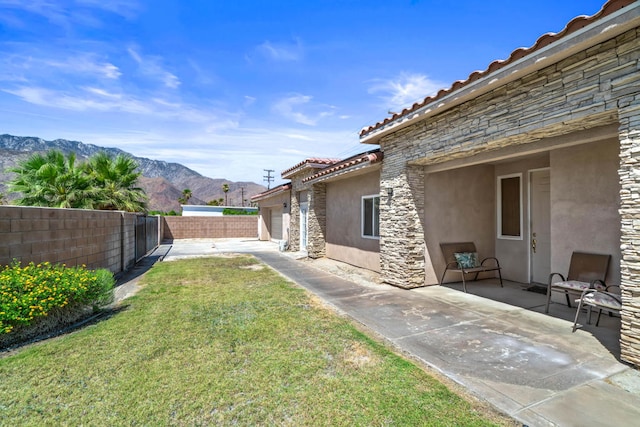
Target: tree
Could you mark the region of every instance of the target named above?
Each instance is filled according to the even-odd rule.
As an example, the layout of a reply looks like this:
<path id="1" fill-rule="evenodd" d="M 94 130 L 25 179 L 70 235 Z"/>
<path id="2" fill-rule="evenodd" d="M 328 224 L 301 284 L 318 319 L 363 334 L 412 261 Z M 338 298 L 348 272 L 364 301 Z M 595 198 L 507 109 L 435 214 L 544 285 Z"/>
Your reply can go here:
<path id="1" fill-rule="evenodd" d="M 228 206 L 227 198 L 227 194 L 229 191 L 229 185 L 225 183 L 225 184 L 222 185 L 222 189 L 224 193 L 225 205 L 226 206 Z"/>
<path id="2" fill-rule="evenodd" d="M 16 200 L 17 205 L 69 208 L 112 210 L 123 210 L 131 212 L 145 211 L 147 197 L 143 190 L 135 186 L 140 175 L 137 171 L 138 165 L 134 160 L 124 155 L 118 155 L 114 160 L 103 151 L 89 159 L 86 163 L 77 165 L 75 153 L 70 153 L 66 158 L 59 150 L 53 150 L 43 155 L 37 153 L 10 170 L 17 175 L 9 184 L 10 191 L 21 193 L 22 197 Z"/>
<path id="3" fill-rule="evenodd" d="M 189 204 L 188 203 L 189 199 L 192 197 L 192 193 L 190 189 L 184 189 L 182 192 L 182 197 L 178 198 L 178 202 L 183 205 Z"/>
<path id="4" fill-rule="evenodd" d="M 96 190 L 91 180 L 81 167 L 76 166 L 76 157 L 74 153 L 70 153 L 66 158 L 59 150 L 52 150 L 43 155 L 39 153 L 34 154 L 26 160 L 19 163 L 17 167 L 9 169 L 17 175 L 8 185 L 11 192 L 21 193 L 23 197 L 16 199 L 16 204 L 24 206 L 36 206 L 66 208 L 79 208 L 92 209 Z"/>
<path id="5" fill-rule="evenodd" d="M 118 154 L 114 159 L 105 152 L 100 152 L 89 159 L 85 165 L 85 171 L 92 181 L 97 191 L 94 201 L 94 209 L 105 210 L 121 210 L 131 212 L 146 212 L 146 203 L 148 199 L 143 189 L 137 187 L 137 181 L 141 174 L 138 170 L 138 165 L 136 161 L 126 155 Z"/>
<path id="6" fill-rule="evenodd" d="M 224 201 L 224 198 L 220 198 L 218 199 L 214 199 L 207 202 L 207 205 L 212 206 L 222 206 Z"/>
<path id="7" fill-rule="evenodd" d="M 3 205 L 7 203 L 7 201 L 6 197 L 4 193 L 0 193 L 0 205 Z"/>

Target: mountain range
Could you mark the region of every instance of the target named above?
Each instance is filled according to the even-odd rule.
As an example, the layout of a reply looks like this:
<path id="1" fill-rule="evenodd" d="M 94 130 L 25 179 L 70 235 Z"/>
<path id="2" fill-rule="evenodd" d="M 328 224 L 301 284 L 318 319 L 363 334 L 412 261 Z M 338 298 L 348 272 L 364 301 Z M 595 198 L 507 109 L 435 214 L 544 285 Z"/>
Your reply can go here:
<path id="1" fill-rule="evenodd" d="M 35 137 L 26 137 L 3 134 L 0 138 L 0 192 L 10 200 L 16 198 L 16 194 L 8 194 L 7 184 L 15 175 L 8 170 L 35 153 L 43 153 L 55 149 L 67 154 L 73 151 L 79 160 L 84 160 L 103 150 L 112 156 L 123 154 L 133 158 L 138 164 L 142 175 L 139 179 L 139 186 L 144 189 L 149 198 L 148 209 L 152 211 L 180 211 L 180 204 L 178 200 L 182 195 L 184 189 L 191 189 L 192 195 L 189 204 L 202 205 L 212 200 L 224 199 L 223 184 L 228 184 L 227 205 L 241 206 L 244 197 L 246 206 L 250 197 L 266 190 L 265 186 L 251 182 L 234 182 L 224 179 L 215 179 L 204 176 L 180 164 L 134 156 L 120 149 L 102 147 L 77 141 L 59 139 L 48 141 Z"/>

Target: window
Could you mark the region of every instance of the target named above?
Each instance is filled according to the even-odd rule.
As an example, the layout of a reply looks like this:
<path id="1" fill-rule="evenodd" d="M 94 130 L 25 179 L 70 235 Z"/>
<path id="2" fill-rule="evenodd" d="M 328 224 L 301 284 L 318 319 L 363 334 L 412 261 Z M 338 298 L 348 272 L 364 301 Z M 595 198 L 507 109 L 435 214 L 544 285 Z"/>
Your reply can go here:
<path id="1" fill-rule="evenodd" d="M 498 198 L 497 214 L 498 220 L 498 238 L 520 240 L 522 239 L 522 174 L 513 174 L 513 175 L 498 176 Z"/>
<path id="2" fill-rule="evenodd" d="M 367 238 L 379 238 L 379 202 L 380 198 L 379 195 L 374 195 L 370 196 L 362 196 L 362 237 Z"/>

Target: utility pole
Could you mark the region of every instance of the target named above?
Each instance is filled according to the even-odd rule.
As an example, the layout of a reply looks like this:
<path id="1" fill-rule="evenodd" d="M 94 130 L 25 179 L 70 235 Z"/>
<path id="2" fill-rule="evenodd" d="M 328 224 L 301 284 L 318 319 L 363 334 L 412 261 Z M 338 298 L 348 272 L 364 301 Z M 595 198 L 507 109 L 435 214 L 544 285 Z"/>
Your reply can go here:
<path id="1" fill-rule="evenodd" d="M 265 172 L 268 174 L 264 176 L 263 177 L 263 181 L 266 181 L 268 185 L 268 189 L 270 189 L 270 184 L 273 180 L 274 182 L 274 178 L 271 174 L 275 171 L 274 170 L 264 169 L 264 173 Z"/>
<path id="2" fill-rule="evenodd" d="M 243 208 L 244 206 L 244 193 L 245 187 L 240 187 L 241 191 L 241 202 Z"/>

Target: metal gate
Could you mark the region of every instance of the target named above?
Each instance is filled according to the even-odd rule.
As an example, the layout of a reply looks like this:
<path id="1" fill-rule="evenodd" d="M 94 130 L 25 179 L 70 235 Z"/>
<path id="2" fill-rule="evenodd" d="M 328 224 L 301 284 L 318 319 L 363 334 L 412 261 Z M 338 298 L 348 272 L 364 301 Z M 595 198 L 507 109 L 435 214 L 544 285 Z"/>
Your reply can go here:
<path id="1" fill-rule="evenodd" d="M 154 216 L 139 215 L 136 217 L 135 236 L 135 254 L 136 262 L 158 246 L 159 236 L 159 216 Z"/>

